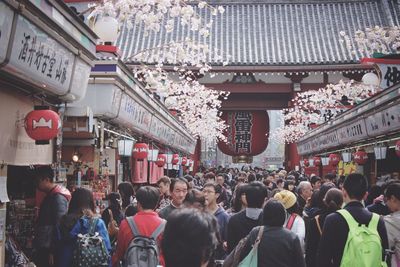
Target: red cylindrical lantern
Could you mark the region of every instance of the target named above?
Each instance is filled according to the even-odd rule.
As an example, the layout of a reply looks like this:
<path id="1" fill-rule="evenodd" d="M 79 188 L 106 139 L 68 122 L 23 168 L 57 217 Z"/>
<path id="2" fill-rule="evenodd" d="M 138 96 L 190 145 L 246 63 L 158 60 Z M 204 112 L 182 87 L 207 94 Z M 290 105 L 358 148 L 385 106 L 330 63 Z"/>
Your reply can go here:
<path id="1" fill-rule="evenodd" d="M 147 159 L 148 155 L 149 146 L 145 143 L 137 143 L 134 145 L 133 152 L 133 158 L 137 160 L 141 161 L 145 159 Z"/>
<path id="2" fill-rule="evenodd" d="M 172 164 L 175 165 L 179 163 L 179 155 L 177 154 L 173 154 L 172 159 Z"/>
<path id="3" fill-rule="evenodd" d="M 304 161 L 304 166 L 309 167 L 309 160 L 308 159 L 304 159 L 303 163 Z"/>
<path id="4" fill-rule="evenodd" d="M 340 160 L 340 156 L 337 154 L 330 154 L 329 157 L 329 164 L 332 166 L 337 166 L 339 164 Z"/>
<path id="5" fill-rule="evenodd" d="M 314 162 L 314 166 L 320 166 L 321 164 L 321 157 L 317 156 L 315 156 L 314 158 L 313 156 Z"/>
<path id="6" fill-rule="evenodd" d="M 59 115 L 55 112 L 47 109 L 48 110 L 34 110 L 28 113 L 25 118 L 25 129 L 28 136 L 34 140 L 38 141 L 40 143 L 48 143 L 48 141 L 56 137 L 60 128 L 61 128 L 61 123 Z"/>
<path id="7" fill-rule="evenodd" d="M 225 154 L 232 156 L 255 156 L 262 153 L 268 147 L 268 138 L 265 137 L 269 132 L 269 119 L 267 111 L 224 111 L 221 116 L 221 119 L 225 121 L 228 127 L 224 132 L 224 134 L 227 138 L 227 142 L 221 141 L 218 144 L 218 148 Z"/>
<path id="8" fill-rule="evenodd" d="M 360 165 L 362 165 L 366 163 L 368 159 L 368 155 L 364 150 L 360 150 L 354 153 L 354 162 Z"/>
<path id="9" fill-rule="evenodd" d="M 182 157 L 182 160 L 181 165 L 186 166 L 187 162 L 187 157 Z"/>
<path id="10" fill-rule="evenodd" d="M 400 157 L 400 140 L 398 140 L 397 142 L 396 140 L 395 147 L 395 152 L 398 157 Z"/>
<path id="11" fill-rule="evenodd" d="M 164 167 L 164 166 L 166 162 L 166 155 L 164 154 L 159 154 L 156 161 L 156 165 L 159 167 Z"/>

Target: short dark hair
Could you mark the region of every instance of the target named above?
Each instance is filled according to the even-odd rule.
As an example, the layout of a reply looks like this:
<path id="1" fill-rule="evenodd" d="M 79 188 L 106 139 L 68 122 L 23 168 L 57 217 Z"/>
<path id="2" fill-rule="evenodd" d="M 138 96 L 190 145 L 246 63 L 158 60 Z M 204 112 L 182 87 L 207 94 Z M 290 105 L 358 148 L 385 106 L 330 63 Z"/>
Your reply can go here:
<path id="1" fill-rule="evenodd" d="M 43 165 L 41 166 L 36 166 L 34 171 L 34 175 L 36 179 L 40 181 L 45 179 L 49 179 L 50 183 L 54 181 L 54 171 L 51 167 L 50 165 Z"/>
<path id="2" fill-rule="evenodd" d="M 135 195 L 134 189 L 131 183 L 129 182 L 121 182 L 118 186 L 118 191 L 120 191 L 122 199 L 122 206 L 123 208 L 127 207 L 130 203 L 131 201 L 131 197 Z"/>
<path id="3" fill-rule="evenodd" d="M 329 173 L 325 175 L 324 178 L 330 181 L 335 181 L 336 177 L 336 175 L 332 173 Z"/>
<path id="4" fill-rule="evenodd" d="M 312 177 L 311 177 L 310 181 L 312 185 L 314 185 L 319 181 L 321 181 L 321 178 L 318 176 L 314 176 Z"/>
<path id="5" fill-rule="evenodd" d="M 255 181 L 256 181 L 256 175 L 254 173 L 250 173 L 247 177 L 247 179 L 249 183 Z"/>
<path id="6" fill-rule="evenodd" d="M 190 206 L 198 202 L 203 209 L 205 206 L 205 198 L 201 191 L 197 189 L 191 189 L 187 194 L 184 201 L 185 206 Z"/>
<path id="7" fill-rule="evenodd" d="M 361 201 L 367 191 L 368 187 L 368 183 L 366 178 L 363 174 L 357 173 L 352 173 L 347 176 L 344 181 L 343 186 L 350 198 L 353 198 L 358 200 Z"/>
<path id="8" fill-rule="evenodd" d="M 204 175 L 205 180 L 210 179 L 216 180 L 214 179 L 216 178 L 214 173 L 213 172 L 209 172 Z"/>
<path id="9" fill-rule="evenodd" d="M 286 216 L 286 212 L 284 207 L 281 202 L 275 199 L 271 199 L 266 202 L 266 203 L 263 209 L 263 225 L 272 226 L 282 226 L 285 222 Z"/>
<path id="10" fill-rule="evenodd" d="M 94 213 L 95 212 L 95 208 L 93 194 L 91 190 L 84 188 L 77 188 L 72 194 L 68 209 L 68 214 L 78 214 L 83 215 L 85 210 L 90 210 Z"/>
<path id="11" fill-rule="evenodd" d="M 248 207 L 253 208 L 261 208 L 264 202 L 264 201 L 268 194 L 268 190 L 264 184 L 260 182 L 257 181 L 249 183 L 244 189 L 244 192 L 246 196 Z"/>
<path id="12" fill-rule="evenodd" d="M 178 178 L 172 178 L 171 181 L 170 187 L 170 191 L 171 193 L 174 189 L 176 183 L 185 183 L 187 187 L 188 190 L 189 188 L 190 187 L 188 182 L 185 178 L 181 177 L 176 177 Z"/>
<path id="13" fill-rule="evenodd" d="M 280 178 L 276 180 L 276 184 L 283 183 L 284 183 L 284 180 L 281 178 Z"/>
<path id="14" fill-rule="evenodd" d="M 384 194 L 386 198 L 391 198 L 389 197 L 393 196 L 397 199 L 400 200 L 400 182 L 396 181 L 397 182 L 390 182 L 387 186 Z"/>
<path id="15" fill-rule="evenodd" d="M 153 210 L 157 207 L 160 197 L 160 191 L 156 188 L 149 186 L 145 186 L 141 187 L 137 190 L 136 195 L 137 202 L 141 205 L 143 209 L 149 209 Z"/>
<path id="16" fill-rule="evenodd" d="M 214 251 L 218 243 L 217 234 L 217 221 L 213 215 L 196 209 L 183 208 L 175 210 L 169 215 L 167 224 L 166 224 L 161 245 L 167 267 L 185 267 L 189 266 L 194 267 L 199 267 L 204 263 L 212 259 Z"/>
<path id="17" fill-rule="evenodd" d="M 169 184 L 171 184 L 171 179 L 167 176 L 163 176 L 159 178 L 157 182 L 157 185 L 160 185 L 160 183 Z"/>
<path id="18" fill-rule="evenodd" d="M 210 182 L 206 183 L 205 183 L 203 187 L 203 188 L 208 187 L 213 187 L 215 192 L 215 193 L 220 194 L 221 194 L 222 190 L 222 186 L 218 184 Z"/>

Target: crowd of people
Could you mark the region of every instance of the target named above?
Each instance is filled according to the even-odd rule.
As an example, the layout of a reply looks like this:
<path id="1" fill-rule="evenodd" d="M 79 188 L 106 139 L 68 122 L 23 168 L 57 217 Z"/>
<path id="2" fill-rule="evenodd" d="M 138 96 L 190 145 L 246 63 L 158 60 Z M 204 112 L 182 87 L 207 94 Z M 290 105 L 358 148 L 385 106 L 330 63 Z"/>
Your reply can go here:
<path id="1" fill-rule="evenodd" d="M 130 182 L 123 182 L 118 187 L 118 191 L 107 195 L 109 206 L 100 214 L 96 214 L 92 191 L 78 187 L 72 194 L 53 183 L 53 173 L 50 167 L 40 167 L 36 173 L 38 189 L 47 194 L 40 207 L 34 246 L 36 250 L 35 262 L 39 267 L 56 266 L 155 266 L 176 267 L 231 266 L 305 266 L 309 267 L 352 266 L 400 266 L 400 180 L 392 180 L 381 187 L 369 186 L 363 174 L 353 173 L 344 178 L 329 174 L 322 177 L 305 175 L 294 171 L 288 173 L 284 170 L 271 172 L 256 168 L 244 170 L 219 168 L 181 177 L 172 178 L 165 176 L 160 178 L 155 186 L 144 185 L 135 190 Z M 96 260 L 91 253 L 82 251 L 106 252 L 107 258 L 101 265 L 89 265 Z M 95 238 L 100 241 L 102 250 L 96 249 L 100 244 L 90 242 Z"/>

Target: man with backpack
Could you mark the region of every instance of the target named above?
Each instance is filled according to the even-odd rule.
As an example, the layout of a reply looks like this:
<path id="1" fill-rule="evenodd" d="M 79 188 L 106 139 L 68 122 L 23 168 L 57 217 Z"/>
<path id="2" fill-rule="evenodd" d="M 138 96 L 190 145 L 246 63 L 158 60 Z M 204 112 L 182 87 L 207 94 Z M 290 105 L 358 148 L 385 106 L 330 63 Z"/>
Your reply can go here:
<path id="1" fill-rule="evenodd" d="M 164 266 L 164 261 L 161 255 L 160 247 L 162 235 L 166 221 L 160 218 L 155 211 L 159 201 L 160 195 L 159 190 L 156 188 L 148 186 L 140 187 L 136 193 L 136 197 L 139 212 L 133 217 L 128 217 L 122 221 L 119 230 L 116 250 L 112 258 L 112 265 L 115 266 L 122 260 L 122 266 L 138 266 L 155 267 L 159 264 Z"/>
<path id="2" fill-rule="evenodd" d="M 374 214 L 364 208 L 362 201 L 367 197 L 367 180 L 362 174 L 352 173 L 346 178 L 343 185 L 343 194 L 345 205 L 344 209 L 338 211 L 327 216 L 325 220 L 317 254 L 317 266 L 326 267 L 335 266 L 348 267 L 369 267 L 386 266 L 384 261 L 385 257 L 385 251 L 388 247 L 388 240 L 384 221 L 376 214 Z"/>

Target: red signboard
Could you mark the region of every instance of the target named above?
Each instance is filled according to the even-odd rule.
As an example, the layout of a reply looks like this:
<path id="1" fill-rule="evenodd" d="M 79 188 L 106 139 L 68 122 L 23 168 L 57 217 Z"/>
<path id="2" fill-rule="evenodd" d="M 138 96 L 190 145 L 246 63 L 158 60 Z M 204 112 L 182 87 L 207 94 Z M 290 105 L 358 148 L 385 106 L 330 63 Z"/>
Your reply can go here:
<path id="1" fill-rule="evenodd" d="M 267 111 L 224 111 L 221 117 L 221 119 L 225 121 L 229 128 L 224 133 L 227 138 L 227 143 L 220 141 L 218 144 L 219 149 L 224 153 L 231 156 L 254 156 L 263 152 L 268 147 L 268 139 L 267 135 L 269 132 L 269 119 Z"/>

